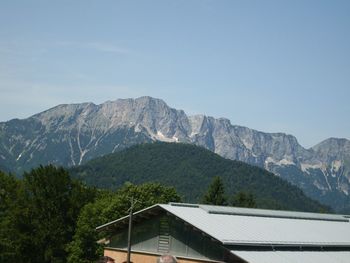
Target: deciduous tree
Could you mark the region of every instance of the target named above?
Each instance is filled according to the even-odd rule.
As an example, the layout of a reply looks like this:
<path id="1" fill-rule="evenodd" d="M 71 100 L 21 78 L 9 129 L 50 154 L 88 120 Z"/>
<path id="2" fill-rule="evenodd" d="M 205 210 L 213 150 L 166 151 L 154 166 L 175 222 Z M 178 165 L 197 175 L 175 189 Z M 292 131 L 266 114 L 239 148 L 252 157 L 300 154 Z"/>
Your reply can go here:
<path id="1" fill-rule="evenodd" d="M 93 261 L 101 255 L 103 248 L 96 243 L 105 233 L 97 233 L 94 229 L 98 226 L 108 222 L 119 218 L 128 214 L 128 210 L 130 206 L 130 201 L 132 197 L 136 202 L 134 208 L 134 212 L 157 203 L 179 202 L 181 199 L 173 187 L 166 187 L 159 184 L 151 183 L 147 183 L 140 185 L 134 185 L 130 183 L 126 183 L 124 186 L 114 193 L 104 191 L 100 191 L 100 195 L 95 202 L 87 205 L 81 210 L 79 217 L 76 231 L 72 242 L 69 244 L 68 249 L 69 253 L 68 262 L 73 263 L 84 263 Z"/>

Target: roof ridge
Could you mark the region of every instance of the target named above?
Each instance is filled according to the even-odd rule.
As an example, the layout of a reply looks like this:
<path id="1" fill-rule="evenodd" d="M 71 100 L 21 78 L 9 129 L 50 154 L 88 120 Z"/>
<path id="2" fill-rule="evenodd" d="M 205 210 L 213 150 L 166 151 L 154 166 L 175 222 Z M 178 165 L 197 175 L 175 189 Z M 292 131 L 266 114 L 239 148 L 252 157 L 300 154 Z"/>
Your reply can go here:
<path id="1" fill-rule="evenodd" d="M 333 221 L 340 222 L 349 222 L 349 216 L 336 214 L 327 214 L 311 212 L 305 212 L 282 210 L 261 209 L 255 208 L 249 208 L 226 206 L 222 206 L 201 204 L 179 203 L 168 203 L 172 206 L 183 207 L 187 207 L 200 208 L 210 214 L 234 215 L 249 216 L 263 217 L 274 218 L 299 219 L 310 220 Z"/>

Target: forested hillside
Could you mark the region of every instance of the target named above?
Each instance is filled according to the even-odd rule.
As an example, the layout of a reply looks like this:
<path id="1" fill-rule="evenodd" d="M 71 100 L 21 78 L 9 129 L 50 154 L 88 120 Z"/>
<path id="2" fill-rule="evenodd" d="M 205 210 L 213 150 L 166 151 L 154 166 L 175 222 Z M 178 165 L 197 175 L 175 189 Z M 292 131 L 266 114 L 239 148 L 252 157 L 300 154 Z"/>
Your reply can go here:
<path id="1" fill-rule="evenodd" d="M 256 199 L 257 206 L 261 208 L 282 209 L 305 211 L 325 211 L 325 207 L 305 196 L 301 190 L 276 176 L 260 168 L 246 164 L 242 162 L 225 159 L 214 153 L 203 148 L 187 144 L 161 143 L 154 143 L 134 146 L 123 151 L 92 160 L 83 165 L 70 170 L 72 176 L 96 187 L 115 189 L 127 181 L 137 184 L 148 182 L 157 182 L 169 186 L 174 186 L 185 202 L 198 202 L 215 176 L 221 176 L 229 199 L 239 192 L 245 192 L 253 195 Z"/>

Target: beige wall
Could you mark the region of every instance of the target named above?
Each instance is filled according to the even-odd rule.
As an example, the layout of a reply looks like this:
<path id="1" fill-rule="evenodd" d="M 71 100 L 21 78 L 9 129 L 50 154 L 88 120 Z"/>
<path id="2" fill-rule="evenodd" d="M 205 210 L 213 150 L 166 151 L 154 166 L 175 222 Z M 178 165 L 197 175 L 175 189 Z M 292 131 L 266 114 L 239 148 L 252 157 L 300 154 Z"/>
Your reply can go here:
<path id="1" fill-rule="evenodd" d="M 134 263 L 156 263 L 159 256 L 159 255 L 150 254 L 146 254 L 138 252 L 132 252 L 131 255 L 131 261 Z M 111 257 L 115 259 L 115 263 L 121 263 L 125 261 L 126 261 L 127 254 L 125 251 L 110 249 L 105 249 L 104 251 L 104 255 L 107 256 Z M 186 259 L 178 257 L 177 256 L 178 262 L 179 263 L 199 263 L 214 262 L 212 261 L 196 260 Z"/>

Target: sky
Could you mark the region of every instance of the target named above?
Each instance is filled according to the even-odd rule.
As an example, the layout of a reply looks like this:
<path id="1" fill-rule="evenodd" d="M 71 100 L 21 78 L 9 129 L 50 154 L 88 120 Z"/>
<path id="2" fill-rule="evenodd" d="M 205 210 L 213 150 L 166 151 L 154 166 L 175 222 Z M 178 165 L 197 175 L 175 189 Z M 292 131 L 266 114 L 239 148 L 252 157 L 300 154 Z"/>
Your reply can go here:
<path id="1" fill-rule="evenodd" d="M 124 0 L 77 0 L 73 1 L 59 0 L 1 0 L 0 5 L 0 123 L 15 118 L 25 118 L 60 104 L 90 102 L 97 104 L 120 98 L 136 98 L 142 96 L 150 96 L 164 100 L 171 107 L 184 110 L 188 115 L 201 114 L 229 119 L 231 123 L 266 132 L 281 132 L 294 135 L 302 146 L 309 148 L 329 137 L 350 138 L 350 1 L 346 0 L 190 0 Z"/>

